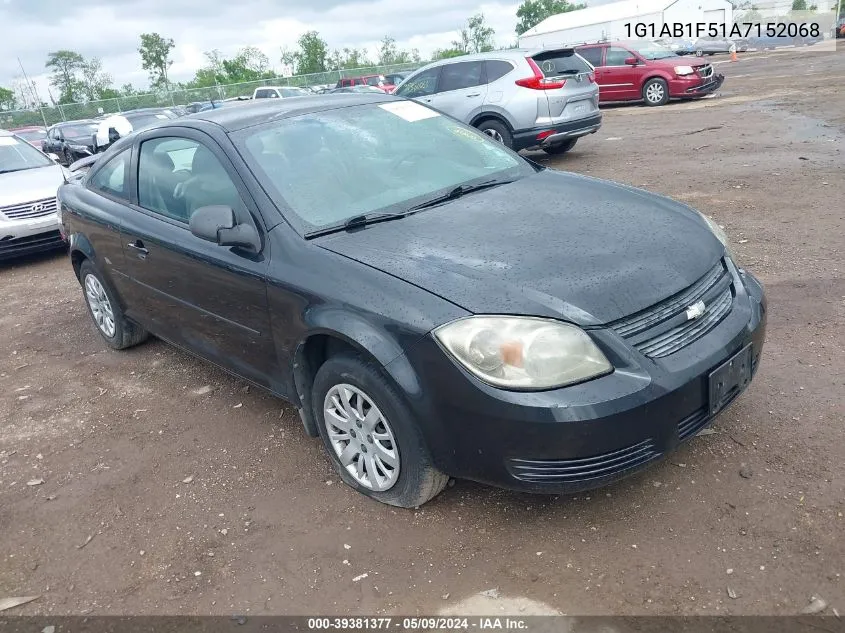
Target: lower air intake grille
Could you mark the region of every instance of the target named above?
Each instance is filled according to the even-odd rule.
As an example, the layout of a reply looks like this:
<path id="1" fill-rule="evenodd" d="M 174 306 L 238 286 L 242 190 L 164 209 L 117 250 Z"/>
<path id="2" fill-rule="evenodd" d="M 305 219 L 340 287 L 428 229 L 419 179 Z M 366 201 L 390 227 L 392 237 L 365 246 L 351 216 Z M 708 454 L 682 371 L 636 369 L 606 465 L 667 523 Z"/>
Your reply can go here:
<path id="1" fill-rule="evenodd" d="M 612 475 L 643 464 L 660 456 L 659 452 L 650 438 L 634 445 L 615 451 L 587 458 L 564 460 L 546 460 L 512 459 L 508 460 L 508 468 L 515 477 L 523 481 L 542 483 L 575 483 Z"/>

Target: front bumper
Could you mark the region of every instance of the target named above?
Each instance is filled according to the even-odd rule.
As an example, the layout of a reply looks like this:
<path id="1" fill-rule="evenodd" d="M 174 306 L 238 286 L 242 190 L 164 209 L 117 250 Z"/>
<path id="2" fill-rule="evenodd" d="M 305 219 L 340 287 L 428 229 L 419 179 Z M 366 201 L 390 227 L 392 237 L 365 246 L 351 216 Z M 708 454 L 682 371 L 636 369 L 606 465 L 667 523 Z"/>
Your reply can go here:
<path id="1" fill-rule="evenodd" d="M 0 260 L 16 257 L 26 254 L 54 249 L 62 246 L 64 242 L 59 233 L 59 226 L 57 217 L 55 213 L 43 217 L 23 220 L 0 221 Z"/>
<path id="2" fill-rule="evenodd" d="M 752 345 L 752 374 L 756 372 L 765 337 L 766 305 L 762 288 L 752 275 L 732 269 L 737 290 L 731 312 L 709 333 L 668 357 L 650 360 L 632 349 L 613 332 L 602 328 L 590 332 L 615 367 L 615 373 L 577 385 L 543 392 L 507 392 L 479 382 L 447 357 L 431 337 L 427 337 L 406 354 L 418 374 L 415 388 L 405 393 L 415 412 L 435 464 L 447 474 L 524 492 L 569 493 L 599 487 L 632 473 L 658 459 L 695 434 L 713 419 L 709 411 L 709 373 L 747 345 Z"/>
<path id="3" fill-rule="evenodd" d="M 547 147 L 558 144 L 570 139 L 579 137 L 594 133 L 601 127 L 602 115 L 599 111 L 591 116 L 563 123 L 554 124 L 513 132 L 514 151 L 538 147 Z M 536 140 L 538 135 L 552 130 L 554 132 L 540 141 Z"/>
<path id="4" fill-rule="evenodd" d="M 682 98 L 701 97 L 711 93 L 719 89 L 722 85 L 724 81 L 724 75 L 720 74 L 714 74 L 703 83 L 699 77 L 691 82 L 687 80 L 682 81 L 678 80 L 674 81 L 669 84 L 671 98 Z"/>

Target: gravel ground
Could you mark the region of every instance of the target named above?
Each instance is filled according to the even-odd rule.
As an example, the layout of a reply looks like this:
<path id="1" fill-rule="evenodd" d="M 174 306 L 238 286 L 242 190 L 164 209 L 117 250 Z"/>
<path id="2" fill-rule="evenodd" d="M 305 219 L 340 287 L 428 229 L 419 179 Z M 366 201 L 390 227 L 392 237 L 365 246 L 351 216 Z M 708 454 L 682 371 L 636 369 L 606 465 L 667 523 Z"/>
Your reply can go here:
<path id="1" fill-rule="evenodd" d="M 0 596 L 39 595 L 14 614 L 420 614 L 509 610 L 579 614 L 786 614 L 800 612 L 816 595 L 845 613 L 845 447 L 842 433 L 845 408 L 845 257 L 845 168 L 845 55 L 785 50 L 718 65 L 727 78 L 720 94 L 704 100 L 655 108 L 632 106 L 606 108 L 604 127 L 563 157 L 534 156 L 552 167 L 614 179 L 678 198 L 716 217 L 732 236 L 739 259 L 765 282 L 770 304 L 768 340 L 760 370 L 750 389 L 716 420 L 713 434 L 698 437 L 657 465 L 614 486 L 575 497 L 528 496 L 460 481 L 418 511 L 405 511 L 373 503 L 340 484 L 317 440 L 307 438 L 292 407 L 156 340 L 124 353 L 106 349 L 85 312 L 81 292 L 64 255 L 48 255 L 0 266 L 0 516 Z"/>

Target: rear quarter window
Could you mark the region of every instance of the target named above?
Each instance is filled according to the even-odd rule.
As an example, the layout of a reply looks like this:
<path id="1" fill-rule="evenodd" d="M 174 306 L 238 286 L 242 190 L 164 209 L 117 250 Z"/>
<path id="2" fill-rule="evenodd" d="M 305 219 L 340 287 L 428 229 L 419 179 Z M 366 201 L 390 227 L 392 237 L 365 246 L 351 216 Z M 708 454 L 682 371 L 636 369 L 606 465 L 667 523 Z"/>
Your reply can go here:
<path id="1" fill-rule="evenodd" d="M 499 60 L 488 60 L 485 62 L 486 68 L 486 78 L 488 83 L 491 83 L 501 78 L 511 72 L 514 68 L 512 64 L 508 62 Z"/>
<path id="2" fill-rule="evenodd" d="M 571 49 L 559 51 L 547 51 L 534 56 L 533 59 L 543 73 L 545 77 L 555 77 L 563 75 L 572 75 L 590 72 L 592 70 L 582 57 L 577 54 Z"/>
<path id="3" fill-rule="evenodd" d="M 602 47 L 593 47 L 589 48 L 578 49 L 576 53 L 583 58 L 594 67 L 598 67 L 602 65 Z"/>

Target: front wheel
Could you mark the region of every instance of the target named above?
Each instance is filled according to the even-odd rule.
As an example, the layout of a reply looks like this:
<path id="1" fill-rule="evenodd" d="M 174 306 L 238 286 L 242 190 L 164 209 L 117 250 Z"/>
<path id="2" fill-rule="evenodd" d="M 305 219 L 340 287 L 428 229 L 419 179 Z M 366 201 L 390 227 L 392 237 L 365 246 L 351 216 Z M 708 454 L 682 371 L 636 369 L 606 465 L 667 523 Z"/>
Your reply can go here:
<path id="1" fill-rule="evenodd" d="M 480 123 L 477 127 L 478 130 L 493 139 L 512 149 L 513 147 L 513 138 L 511 133 L 507 126 L 496 120 L 487 120 Z"/>
<path id="2" fill-rule="evenodd" d="M 437 495 L 446 486 L 449 478 L 433 466 L 415 419 L 396 389 L 383 374 L 379 367 L 355 354 L 345 353 L 330 357 L 318 370 L 312 389 L 313 411 L 322 440 L 333 464 L 344 482 L 361 493 L 385 504 L 408 508 L 419 506 Z"/>
<path id="3" fill-rule="evenodd" d="M 557 144 L 542 148 L 545 152 L 551 155 L 560 155 L 565 153 L 571 150 L 575 145 L 577 141 L 577 138 L 567 140 L 562 143 Z"/>
<path id="4" fill-rule="evenodd" d="M 71 165 L 73 161 L 69 151 L 66 147 L 63 151 L 63 154 L 66 166 L 70 166 Z"/>
<path id="5" fill-rule="evenodd" d="M 695 52 L 696 57 L 702 57 L 704 53 L 703 50 L 699 49 L 698 48 Z"/>
<path id="6" fill-rule="evenodd" d="M 669 100 L 669 92 L 667 82 L 661 78 L 652 78 L 645 83 L 642 90 L 642 96 L 647 106 L 660 106 L 666 104 Z"/>
<path id="7" fill-rule="evenodd" d="M 124 349 L 141 343 L 148 337 L 148 333 L 138 325 L 126 319 L 115 295 L 103 278 L 101 274 L 90 260 L 85 260 L 80 267 L 80 280 L 82 284 L 86 305 L 99 333 L 108 345 L 114 349 Z"/>

